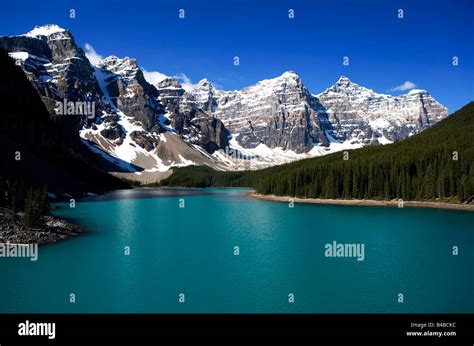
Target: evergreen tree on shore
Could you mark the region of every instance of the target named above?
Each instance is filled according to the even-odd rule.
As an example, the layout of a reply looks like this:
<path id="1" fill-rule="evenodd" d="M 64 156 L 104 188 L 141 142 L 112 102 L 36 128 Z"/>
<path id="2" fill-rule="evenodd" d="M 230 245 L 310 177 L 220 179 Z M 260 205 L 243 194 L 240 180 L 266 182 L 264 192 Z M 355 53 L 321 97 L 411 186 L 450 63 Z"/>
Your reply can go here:
<path id="1" fill-rule="evenodd" d="M 48 213 L 49 209 L 47 198 L 47 190 L 45 185 L 43 188 L 32 188 L 28 189 L 27 195 L 25 203 L 25 212 L 24 221 L 26 229 L 31 229 L 41 227 L 43 222 L 43 216 Z"/>
<path id="2" fill-rule="evenodd" d="M 23 182 L 18 180 L 10 181 L 6 180 L 2 177 L 0 177 L 0 207 L 12 210 L 13 222 L 17 222 L 17 214 L 20 212 L 24 212 L 24 224 L 27 229 L 37 228 L 42 226 L 43 216 L 49 214 L 50 207 L 48 202 L 47 187 L 45 186 L 39 188 L 31 186 L 26 189 Z"/>

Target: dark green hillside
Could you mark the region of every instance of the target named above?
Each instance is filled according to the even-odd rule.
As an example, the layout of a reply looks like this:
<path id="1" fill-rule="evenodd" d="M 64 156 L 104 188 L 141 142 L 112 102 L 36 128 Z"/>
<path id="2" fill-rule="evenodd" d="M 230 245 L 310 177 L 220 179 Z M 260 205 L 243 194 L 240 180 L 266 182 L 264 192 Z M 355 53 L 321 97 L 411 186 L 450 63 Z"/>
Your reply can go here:
<path id="1" fill-rule="evenodd" d="M 156 184 L 150 184 L 147 186 L 159 186 L 182 187 L 194 187 L 198 188 L 213 187 L 241 187 L 252 186 L 252 182 L 250 178 L 252 172 L 245 171 L 233 172 L 224 172 L 216 171 L 207 166 L 186 166 L 188 167 L 173 168 L 173 174 L 169 177 Z"/>
<path id="2" fill-rule="evenodd" d="M 344 161 L 342 152 L 322 157 L 304 160 L 255 172 L 229 173 L 217 172 L 207 169 L 193 167 L 176 170 L 173 175 L 161 183 L 162 185 L 185 186 L 252 186 L 259 193 L 311 198 L 374 199 L 388 199 L 401 198 L 405 200 L 426 200 L 439 199 L 463 202 L 473 198 L 474 192 L 474 102 L 472 102 L 431 128 L 402 142 L 384 146 L 377 146 L 348 151 L 349 159 Z"/>

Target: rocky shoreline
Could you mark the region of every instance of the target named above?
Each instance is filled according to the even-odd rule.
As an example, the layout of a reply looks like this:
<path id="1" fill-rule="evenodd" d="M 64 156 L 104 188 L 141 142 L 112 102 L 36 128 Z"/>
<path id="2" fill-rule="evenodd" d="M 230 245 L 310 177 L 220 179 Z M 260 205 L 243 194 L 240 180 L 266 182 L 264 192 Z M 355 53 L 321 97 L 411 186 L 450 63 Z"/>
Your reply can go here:
<path id="1" fill-rule="evenodd" d="M 291 199 L 296 203 L 307 203 L 311 204 L 334 205 L 363 206 L 370 206 L 399 207 L 399 201 L 397 200 L 384 201 L 372 200 L 360 200 L 352 199 L 354 200 L 336 199 L 322 199 L 300 198 L 285 196 L 265 195 L 257 194 L 253 192 L 250 192 L 245 195 L 249 197 L 263 200 L 272 201 L 284 202 L 288 203 Z M 403 207 L 418 208 L 431 208 L 444 209 L 468 211 L 474 212 L 474 204 L 458 204 L 442 202 L 433 202 L 411 201 L 403 201 Z"/>
<path id="2" fill-rule="evenodd" d="M 62 219 L 51 216 L 44 216 L 43 219 L 44 226 L 31 230 L 27 230 L 23 225 L 23 217 L 22 213 L 18 213 L 16 217 L 16 221 L 13 220 L 13 212 L 7 209 L 1 208 L 0 213 L 0 243 L 23 244 L 44 244 L 59 241 L 80 234 L 83 230 L 78 226 L 70 223 Z"/>

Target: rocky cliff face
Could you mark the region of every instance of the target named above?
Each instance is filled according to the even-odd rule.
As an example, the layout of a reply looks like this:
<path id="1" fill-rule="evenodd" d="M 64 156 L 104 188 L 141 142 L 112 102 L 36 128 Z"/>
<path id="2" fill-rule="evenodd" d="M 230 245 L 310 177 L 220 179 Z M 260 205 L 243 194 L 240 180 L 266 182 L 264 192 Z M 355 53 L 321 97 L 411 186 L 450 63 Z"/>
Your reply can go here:
<path id="1" fill-rule="evenodd" d="M 398 141 L 417 133 L 437 123 L 448 115 L 447 109 L 433 99 L 427 91 L 421 90 L 412 90 L 406 94 L 396 97 L 384 94 L 380 94 L 351 82 L 348 78 L 343 76 L 332 86 L 316 96 L 323 107 L 320 112 L 327 117 L 331 125 L 330 135 L 340 141 L 348 141 L 365 145 Z"/>
<path id="2" fill-rule="evenodd" d="M 26 75 L 37 91 L 55 120 L 71 138 L 77 137 L 77 133 L 87 121 L 86 117 L 60 116 L 54 110 L 56 101 L 63 102 L 63 100 L 95 103 L 97 112 L 93 117 L 100 113 L 100 109 L 107 108 L 102 102 L 102 94 L 94 75 L 94 70 L 91 66 L 82 49 L 77 46 L 70 32 L 55 25 L 50 25 L 42 27 L 37 27 L 25 35 L 13 37 L 0 37 L 0 47 L 7 51 L 16 61 L 17 65 L 21 66 Z"/>
<path id="3" fill-rule="evenodd" d="M 197 87 L 193 90 L 192 95 L 199 107 L 220 119 L 230 131 L 243 148 L 254 148 L 263 143 L 270 148 L 279 148 L 300 153 L 309 151 L 317 143 L 327 144 L 318 112 L 317 100 L 310 94 L 297 74 L 293 72 L 286 72 L 278 78 L 263 81 L 239 91 L 224 91 L 216 90 L 213 85 L 206 80 L 200 82 Z"/>
<path id="4" fill-rule="evenodd" d="M 190 92 L 186 92 L 175 78 L 168 78 L 155 85 L 148 83 L 135 59 L 110 56 L 92 66 L 81 49 L 77 46 L 71 33 L 53 24 L 36 28 L 24 35 L 12 37 L 0 37 L 0 44 L 21 67 L 47 107 L 53 119 L 60 124 L 70 138 L 79 140 L 77 133 L 92 151 L 131 174 L 140 174 L 139 169 L 149 173 L 166 171 L 172 166 L 203 164 L 224 170 L 260 168 L 294 160 L 367 145 L 390 143 L 404 139 L 429 127 L 447 116 L 447 109 L 422 90 L 414 90 L 397 97 L 378 93 L 358 85 L 343 77 L 320 94 L 312 95 L 295 72 L 286 72 L 275 78 L 261 81 L 242 90 L 230 91 L 219 90 L 205 78 Z M 62 100 L 91 102 L 96 106 L 91 118 L 58 114 L 54 104 Z M 246 160 L 235 160 L 229 153 L 241 153 Z"/>
<path id="5" fill-rule="evenodd" d="M 425 90 L 413 90 L 406 94 L 396 97 L 390 95 L 380 94 L 351 82 L 347 77 L 341 77 L 334 85 L 317 95 L 312 96 L 304 86 L 299 76 L 293 72 L 286 72 L 279 77 L 263 81 L 240 91 L 226 91 L 216 90 L 213 85 L 206 80 L 200 82 L 192 92 L 193 97 L 200 108 L 218 117 L 236 138 L 238 144 L 245 148 L 254 148 L 263 143 L 270 148 L 280 148 L 298 153 L 308 152 L 315 146 L 329 146 L 331 142 L 347 142 L 354 145 L 384 144 L 404 139 L 433 125 L 448 115 L 447 109 L 437 102 Z"/>
<path id="6" fill-rule="evenodd" d="M 201 109 L 192 96 L 185 92 L 183 88 L 175 78 L 168 78 L 158 84 L 158 100 L 164 107 L 166 112 L 163 117 L 164 124 L 168 125 L 188 142 L 201 146 L 207 151 L 211 153 L 219 149 L 224 149 L 228 144 L 228 133 L 221 120 L 217 119 L 213 114 Z"/>
<path id="7" fill-rule="evenodd" d="M 156 88 L 146 81 L 135 59 L 128 58 L 128 57 L 121 59 L 115 56 L 111 56 L 97 63 L 103 74 L 108 94 L 114 105 L 126 114 L 142 124 L 144 131 L 160 133 L 160 128 L 156 121 L 156 117 L 163 112 L 162 107 L 156 102 L 157 92 Z"/>
<path id="8" fill-rule="evenodd" d="M 130 142 L 135 144 L 148 151 L 154 150 L 159 142 L 158 134 L 162 132 L 157 119 L 163 111 L 156 99 L 157 90 L 144 79 L 142 72 L 139 68 L 135 59 L 125 58 L 121 59 L 115 56 L 111 56 L 97 63 L 95 74 L 106 100 L 111 107 L 106 111 L 96 123 L 89 127 L 95 130 L 97 125 L 101 125 L 100 135 L 107 140 L 111 141 L 114 145 L 122 145 L 126 138 L 130 136 Z M 134 127 L 125 126 L 122 121 L 128 121 Z"/>

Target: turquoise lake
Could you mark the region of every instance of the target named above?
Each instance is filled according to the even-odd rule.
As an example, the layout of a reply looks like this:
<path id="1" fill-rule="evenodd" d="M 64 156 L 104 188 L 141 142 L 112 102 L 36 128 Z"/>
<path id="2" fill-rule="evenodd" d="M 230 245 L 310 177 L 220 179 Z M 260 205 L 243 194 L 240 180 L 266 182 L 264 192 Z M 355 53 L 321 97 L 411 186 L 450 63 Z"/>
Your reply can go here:
<path id="1" fill-rule="evenodd" d="M 375 312 L 474 313 L 474 213 L 436 209 L 314 205 L 296 203 L 293 209 L 285 203 L 256 200 L 245 196 L 246 189 L 140 189 L 119 191 L 103 196 L 91 197 L 77 203 L 74 209 L 61 203 L 54 213 L 82 226 L 85 233 L 61 242 L 40 246 L 38 260 L 33 262 L 26 258 L 0 258 L 0 312 L 59 312 L 234 313 L 366 313 Z M 365 258 L 360 262 L 354 257 L 325 257 L 325 245 L 334 242 L 364 244 Z M 69 303 L 70 292 L 76 295 L 76 303 Z M 185 294 L 185 303 L 178 302 L 180 292 Z M 459 246 L 459 255 L 453 256 L 453 246 Z M 404 303 L 398 303 L 399 293 L 403 293 Z M 289 303 L 289 294 L 294 294 L 294 303 Z M 239 255 L 234 254 L 235 246 L 239 247 Z M 128 245 L 131 254 L 124 254 Z"/>

